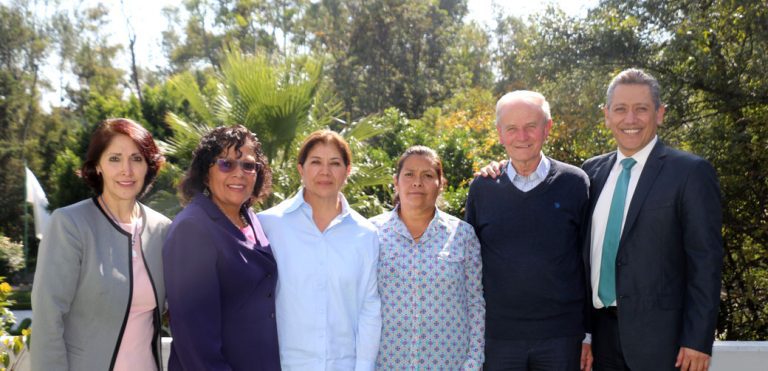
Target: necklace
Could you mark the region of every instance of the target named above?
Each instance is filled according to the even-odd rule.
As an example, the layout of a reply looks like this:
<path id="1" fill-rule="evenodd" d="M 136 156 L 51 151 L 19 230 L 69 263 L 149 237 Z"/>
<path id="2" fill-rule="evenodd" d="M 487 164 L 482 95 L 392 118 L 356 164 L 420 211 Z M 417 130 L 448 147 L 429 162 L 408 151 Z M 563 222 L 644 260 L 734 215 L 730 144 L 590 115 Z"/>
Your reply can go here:
<path id="1" fill-rule="evenodd" d="M 135 260 L 138 256 L 138 255 L 135 249 L 136 242 L 136 238 L 142 234 L 143 230 L 143 224 L 138 221 L 139 220 L 134 221 L 132 217 L 131 223 L 133 230 L 131 234 L 131 245 L 130 245 L 132 257 Z M 111 210 L 108 205 L 105 201 L 102 193 L 99 197 L 102 204 L 112 220 L 119 225 L 124 224 L 119 221 L 115 215 Z M 134 210 L 138 205 L 134 203 Z M 131 215 L 135 214 L 132 211 Z"/>
<path id="2" fill-rule="evenodd" d="M 243 225 L 243 229 L 244 228 L 249 226 L 249 224 L 248 220 L 243 212 L 240 212 L 239 214 L 239 218 Z"/>

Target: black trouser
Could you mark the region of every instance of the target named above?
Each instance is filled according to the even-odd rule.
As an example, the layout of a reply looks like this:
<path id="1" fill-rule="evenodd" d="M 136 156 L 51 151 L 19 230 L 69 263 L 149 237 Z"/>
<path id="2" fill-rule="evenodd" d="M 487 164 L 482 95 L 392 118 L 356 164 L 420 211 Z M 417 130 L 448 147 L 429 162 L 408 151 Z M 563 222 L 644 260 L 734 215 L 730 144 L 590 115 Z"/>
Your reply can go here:
<path id="1" fill-rule="evenodd" d="M 617 311 L 616 307 L 609 307 L 596 310 L 593 323 L 593 334 L 592 349 L 594 358 L 593 371 L 628 371 L 630 370 L 624 358 L 621 346 L 618 323 Z"/>
<path id="2" fill-rule="evenodd" d="M 518 340 L 486 339 L 484 371 L 506 370 L 523 371 L 576 371 L 580 369 L 581 346 L 584 335 L 530 340 Z"/>

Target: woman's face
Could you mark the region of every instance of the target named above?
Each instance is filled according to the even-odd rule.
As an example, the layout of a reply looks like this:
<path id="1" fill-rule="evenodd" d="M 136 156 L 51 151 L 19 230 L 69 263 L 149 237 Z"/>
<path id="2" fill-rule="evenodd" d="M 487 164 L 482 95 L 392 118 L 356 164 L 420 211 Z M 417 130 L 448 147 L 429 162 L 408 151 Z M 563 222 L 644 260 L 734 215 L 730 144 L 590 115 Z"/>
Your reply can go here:
<path id="1" fill-rule="evenodd" d="M 400 201 L 401 209 L 431 209 L 435 207 L 436 201 L 441 189 L 441 180 L 435 168 L 435 164 L 428 157 L 421 155 L 410 155 L 404 162 L 399 175 L 395 179 L 395 189 L 399 195 Z"/>
<path id="2" fill-rule="evenodd" d="M 303 165 L 297 165 L 300 174 L 305 188 L 305 199 L 307 196 L 325 199 L 336 199 L 346 180 L 351 170 L 351 166 L 345 166 L 341 152 L 337 147 L 331 144 L 317 143 L 311 148 Z"/>
<path id="3" fill-rule="evenodd" d="M 102 196 L 114 202 L 121 201 L 134 201 L 142 189 L 148 169 L 148 163 L 133 140 L 126 135 L 118 134 L 112 138 L 102 154 L 96 166 L 97 172 L 101 174 L 103 182 Z"/>
<path id="4" fill-rule="evenodd" d="M 253 141 L 249 140 L 240 148 L 241 154 L 239 158 L 234 146 L 228 148 L 218 156 L 209 169 L 207 185 L 211 195 L 211 200 L 221 209 L 226 212 L 238 212 L 240 208 L 252 195 L 256 181 L 257 173 L 256 168 L 257 164 Z"/>

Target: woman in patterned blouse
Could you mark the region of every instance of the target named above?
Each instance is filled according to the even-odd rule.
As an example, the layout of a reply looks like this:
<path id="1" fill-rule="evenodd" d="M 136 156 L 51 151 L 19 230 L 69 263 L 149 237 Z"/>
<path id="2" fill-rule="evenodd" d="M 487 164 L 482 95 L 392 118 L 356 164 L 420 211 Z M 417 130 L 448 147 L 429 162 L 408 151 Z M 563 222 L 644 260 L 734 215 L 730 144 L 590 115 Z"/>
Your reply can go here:
<path id="1" fill-rule="evenodd" d="M 462 370 L 479 370 L 483 362 L 485 310 L 482 291 L 480 245 L 472 227 L 463 221 L 436 208 L 436 201 L 445 183 L 441 161 L 433 149 L 422 146 L 408 148 L 399 160 L 394 178 L 395 192 L 395 209 L 370 219 L 379 229 L 380 252 L 378 270 L 378 284 L 382 305 L 382 334 L 376 368 L 383 370 L 414 370 L 419 369 Z"/>

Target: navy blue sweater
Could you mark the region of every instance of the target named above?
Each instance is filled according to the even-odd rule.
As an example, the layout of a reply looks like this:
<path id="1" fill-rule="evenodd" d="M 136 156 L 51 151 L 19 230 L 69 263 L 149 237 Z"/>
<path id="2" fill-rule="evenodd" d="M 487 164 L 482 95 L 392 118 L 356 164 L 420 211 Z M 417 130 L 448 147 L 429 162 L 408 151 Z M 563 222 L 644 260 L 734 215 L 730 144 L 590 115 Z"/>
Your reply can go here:
<path id="1" fill-rule="evenodd" d="M 481 244 L 483 268 L 483 284 L 486 303 L 486 337 L 496 339 L 540 339 L 584 334 L 584 316 L 586 292 L 581 253 L 582 236 L 588 205 L 589 180 L 586 174 L 579 168 L 551 159 L 551 169 L 543 182 L 528 192 L 523 192 L 514 186 L 505 173 L 495 179 L 478 177 L 471 184 L 466 206 L 466 221 L 474 227 Z"/>

